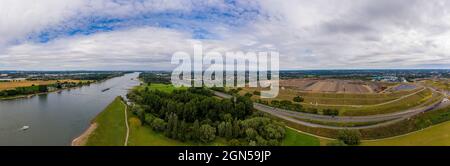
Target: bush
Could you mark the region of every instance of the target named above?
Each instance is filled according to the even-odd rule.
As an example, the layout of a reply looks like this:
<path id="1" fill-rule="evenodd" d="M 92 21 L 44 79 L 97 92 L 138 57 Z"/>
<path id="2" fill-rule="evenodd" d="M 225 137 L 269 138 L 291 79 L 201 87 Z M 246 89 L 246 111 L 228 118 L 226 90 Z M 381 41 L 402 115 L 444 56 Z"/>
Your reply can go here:
<path id="1" fill-rule="evenodd" d="M 131 126 L 135 126 L 139 127 L 143 124 L 142 123 L 138 118 L 134 117 L 130 118 L 129 121 Z"/>
<path id="2" fill-rule="evenodd" d="M 165 130 L 167 123 L 163 120 L 159 118 L 154 118 L 154 120 L 153 120 L 151 125 L 153 129 L 153 130 L 161 132 Z"/>
<path id="3" fill-rule="evenodd" d="M 144 122 L 147 124 L 151 125 L 153 122 L 153 121 L 155 118 L 152 114 L 148 113 L 146 113 L 145 116 Z"/>
<path id="4" fill-rule="evenodd" d="M 300 96 L 297 96 L 293 98 L 293 101 L 296 102 L 303 102 L 304 100 L 305 99 Z"/>
<path id="5" fill-rule="evenodd" d="M 252 98 L 250 97 L 254 96 L 252 94 L 247 92 L 247 93 L 243 95 L 246 97 Z"/>
<path id="6" fill-rule="evenodd" d="M 314 114 L 318 114 L 318 109 L 316 108 L 310 108 L 306 109 L 306 112 L 309 113 Z"/>
<path id="7" fill-rule="evenodd" d="M 339 131 L 337 138 L 340 142 L 341 141 L 347 145 L 356 145 L 360 144 L 361 134 L 356 130 L 343 130 Z"/>
<path id="8" fill-rule="evenodd" d="M 216 129 L 207 124 L 205 124 L 200 127 L 200 140 L 204 143 L 208 143 L 214 140 L 215 139 L 215 135 Z"/>
<path id="9" fill-rule="evenodd" d="M 335 116 L 339 115 L 339 111 L 336 109 L 324 109 L 323 111 L 323 115 Z"/>

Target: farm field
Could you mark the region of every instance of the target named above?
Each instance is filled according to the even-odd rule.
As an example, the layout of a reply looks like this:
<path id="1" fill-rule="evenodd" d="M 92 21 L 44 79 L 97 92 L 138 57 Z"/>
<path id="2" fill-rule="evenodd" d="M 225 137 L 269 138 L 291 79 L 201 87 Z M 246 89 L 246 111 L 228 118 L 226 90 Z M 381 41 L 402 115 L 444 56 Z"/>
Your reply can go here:
<path id="1" fill-rule="evenodd" d="M 79 80 L 52 80 L 42 81 L 44 80 L 32 81 L 25 80 L 23 81 L 16 81 L 4 82 L 0 82 L 0 91 L 2 90 L 13 89 L 19 87 L 28 87 L 34 85 L 45 85 L 54 84 L 58 82 L 72 82 L 77 83 L 81 81 Z"/>
<path id="2" fill-rule="evenodd" d="M 450 122 L 445 122 L 440 124 L 430 127 L 420 131 L 415 132 L 402 136 L 391 138 L 384 139 L 373 141 L 363 141 L 361 145 L 364 146 L 450 146 Z"/>
<path id="3" fill-rule="evenodd" d="M 379 83 L 367 82 L 355 80 L 350 80 L 328 79 L 287 79 L 280 81 L 280 85 L 284 87 L 289 87 L 297 90 L 316 93 L 371 93 L 378 92 L 386 88 L 386 85 Z"/>
<path id="4" fill-rule="evenodd" d="M 293 89 L 286 88 L 281 90 L 276 100 L 287 100 L 292 101 L 293 98 L 297 96 L 301 96 L 305 99 L 302 104 L 304 108 L 315 108 L 320 110 L 327 109 L 337 109 L 340 111 L 340 115 L 353 116 L 361 116 L 396 112 L 420 106 L 424 106 L 432 103 L 442 98 L 442 96 L 436 93 L 433 93 L 429 88 L 418 88 L 411 90 L 403 90 L 390 93 L 377 93 L 361 94 L 339 93 L 318 93 L 300 92 Z M 246 93 L 251 93 L 262 90 L 257 88 L 244 88 L 239 92 L 242 96 Z M 253 95 L 251 99 L 257 100 L 260 96 Z M 273 98 L 266 101 L 274 100 Z"/>
<path id="5" fill-rule="evenodd" d="M 330 105 L 338 105 L 342 106 L 349 105 L 372 105 L 379 104 L 394 100 L 406 95 L 414 93 L 424 89 L 417 89 L 405 91 L 399 91 L 391 93 L 372 93 L 362 94 L 340 93 L 318 93 L 304 92 L 289 88 L 284 88 L 286 89 L 281 89 L 276 99 L 279 100 L 288 100 L 292 101 L 293 98 L 297 96 L 302 96 L 304 99 L 304 103 L 307 104 Z M 245 88 L 239 93 L 242 95 L 246 93 L 252 93 L 255 91 L 259 91 L 262 89 L 256 88 Z M 253 99 L 257 99 L 260 97 L 254 96 Z"/>

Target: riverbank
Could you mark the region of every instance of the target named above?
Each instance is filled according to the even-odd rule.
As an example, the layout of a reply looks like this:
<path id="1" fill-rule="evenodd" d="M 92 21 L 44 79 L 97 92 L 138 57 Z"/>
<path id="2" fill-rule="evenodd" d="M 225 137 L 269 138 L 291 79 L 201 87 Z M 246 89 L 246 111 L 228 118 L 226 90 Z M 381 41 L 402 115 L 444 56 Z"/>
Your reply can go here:
<path id="1" fill-rule="evenodd" d="M 39 95 L 52 93 L 56 93 L 61 92 L 65 90 L 69 90 L 83 87 L 84 86 L 91 85 L 89 84 L 85 85 L 75 87 L 71 87 L 59 89 L 51 91 L 45 92 L 41 92 L 32 94 L 24 95 L 20 95 L 8 97 L 0 97 L 0 101 L 3 100 L 12 100 L 25 98 L 29 98 Z M 92 82 L 95 83 L 100 83 L 98 82 Z"/>
<path id="2" fill-rule="evenodd" d="M 101 83 L 113 78 L 124 76 L 124 74 L 120 74 L 122 75 L 117 75 L 112 77 L 104 78 L 106 79 L 94 80 L 74 80 L 83 83 L 80 85 L 78 85 L 74 87 L 67 87 L 59 89 L 47 91 L 48 92 L 40 92 L 31 94 L 11 96 L 5 97 L 0 97 L 0 101 L 3 100 L 11 100 L 25 98 L 31 98 L 31 97 L 43 94 L 47 94 L 55 92 L 60 92 L 66 90 L 74 89 L 76 88 L 80 88 L 84 86 L 88 86 L 92 84 L 94 84 Z M 84 81 L 86 82 L 83 82 Z"/>
<path id="3" fill-rule="evenodd" d="M 92 132 L 96 130 L 97 126 L 98 126 L 97 123 L 93 123 L 88 127 L 89 128 L 85 130 L 87 131 L 85 131 L 78 137 L 72 140 L 71 146 L 81 146 L 85 145 L 89 137 L 92 133 Z"/>
<path id="4" fill-rule="evenodd" d="M 140 85 L 137 79 L 138 73 L 131 73 L 120 77 L 116 77 L 80 88 L 76 87 L 70 90 L 65 89 L 64 91 L 20 99 L 0 101 L 0 126 L 2 126 L 2 131 L 0 135 L 0 145 L 11 146 L 21 146 L 25 145 L 30 146 L 70 146 L 74 138 L 78 137 L 89 128 L 94 118 L 101 112 L 118 96 L 125 96 L 130 88 Z M 24 126 L 31 127 L 25 131 L 19 132 L 17 131 Z M 101 91 L 107 88 L 112 88 L 106 92 Z M 121 111 L 122 118 L 125 113 Z"/>
<path id="5" fill-rule="evenodd" d="M 92 120 L 91 124 L 79 137 L 75 138 L 72 142 L 72 146 L 123 146 L 125 141 L 126 133 L 126 126 L 125 117 L 124 113 L 126 108 L 125 104 L 123 102 L 121 97 L 116 97 L 109 105 Z"/>

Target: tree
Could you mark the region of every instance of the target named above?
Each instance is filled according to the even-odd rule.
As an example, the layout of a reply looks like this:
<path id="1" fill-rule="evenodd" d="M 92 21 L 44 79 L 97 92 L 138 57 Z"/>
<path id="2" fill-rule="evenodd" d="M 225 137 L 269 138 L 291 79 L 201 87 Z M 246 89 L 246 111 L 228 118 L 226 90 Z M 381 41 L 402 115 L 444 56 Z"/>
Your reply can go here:
<path id="1" fill-rule="evenodd" d="M 196 120 L 195 121 L 193 124 L 192 128 L 193 136 L 194 140 L 198 140 L 199 138 L 200 127 L 199 122 L 200 121 Z"/>
<path id="2" fill-rule="evenodd" d="M 241 129 L 239 123 L 241 121 L 235 120 L 233 123 L 233 137 L 236 138 L 237 138 L 241 136 Z"/>
<path id="3" fill-rule="evenodd" d="M 225 130 L 226 132 L 225 128 L 226 126 L 225 122 L 221 122 L 218 126 L 217 128 L 218 130 L 218 136 L 222 136 L 221 137 L 225 136 Z"/>
<path id="4" fill-rule="evenodd" d="M 48 90 L 47 85 L 38 85 L 38 91 L 41 92 L 48 92 Z"/>
<path id="5" fill-rule="evenodd" d="M 204 143 L 208 143 L 214 140 L 215 139 L 215 135 L 216 129 L 213 127 L 207 124 L 205 124 L 200 127 L 200 140 Z"/>
<path id="6" fill-rule="evenodd" d="M 159 118 L 154 118 L 151 124 L 151 125 L 153 129 L 154 130 L 158 132 L 164 131 L 166 127 L 167 123 L 163 120 Z"/>
<path id="7" fill-rule="evenodd" d="M 181 140 L 181 141 L 185 141 L 189 139 L 189 134 L 186 133 L 187 128 L 188 128 L 187 124 L 184 120 L 182 121 L 181 121 L 180 125 L 179 125 L 177 134 L 177 138 Z"/>
<path id="8" fill-rule="evenodd" d="M 304 100 L 304 98 L 300 96 L 297 96 L 293 98 L 293 101 L 296 102 L 303 102 Z"/>
<path id="9" fill-rule="evenodd" d="M 178 127 L 178 118 L 176 114 L 174 113 L 170 113 L 168 117 L 168 121 L 165 134 L 169 137 L 171 138 L 175 138 L 177 137 Z"/>
<path id="10" fill-rule="evenodd" d="M 148 113 L 145 114 L 144 122 L 151 125 L 153 122 L 153 121 L 155 118 L 152 114 Z"/>
<path id="11" fill-rule="evenodd" d="M 246 137 L 248 141 L 255 140 L 257 136 L 259 136 L 257 131 L 252 128 L 249 128 L 245 130 Z"/>
<path id="12" fill-rule="evenodd" d="M 337 139 L 340 141 L 341 141 L 348 145 L 356 145 L 360 144 L 360 140 L 361 136 L 360 132 L 357 130 L 346 130 L 348 129 L 339 131 Z"/>
<path id="13" fill-rule="evenodd" d="M 233 136 L 233 126 L 231 122 L 226 122 L 225 125 L 225 130 L 224 135 L 227 139 L 231 139 Z"/>
<path id="14" fill-rule="evenodd" d="M 335 116 L 337 116 L 339 113 L 340 112 L 336 109 L 324 109 L 323 112 L 324 115 Z"/>
<path id="15" fill-rule="evenodd" d="M 248 92 L 244 94 L 245 97 L 249 97 L 249 98 L 253 96 L 251 93 Z"/>

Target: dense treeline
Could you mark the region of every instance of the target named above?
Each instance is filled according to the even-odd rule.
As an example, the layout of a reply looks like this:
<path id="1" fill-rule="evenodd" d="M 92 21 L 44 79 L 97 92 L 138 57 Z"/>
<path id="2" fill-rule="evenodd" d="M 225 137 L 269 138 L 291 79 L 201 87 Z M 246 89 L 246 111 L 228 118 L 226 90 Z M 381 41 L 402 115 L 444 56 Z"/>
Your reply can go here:
<path id="1" fill-rule="evenodd" d="M 18 87 L 14 89 L 0 91 L 0 96 L 3 97 L 7 97 L 19 95 L 25 95 L 37 93 L 47 92 L 48 90 L 48 86 L 46 85 L 37 85 L 39 86 L 22 87 Z"/>
<path id="2" fill-rule="evenodd" d="M 82 75 L 76 75 L 68 77 L 68 79 L 81 80 L 87 80 L 100 81 L 116 77 L 124 76 L 123 75 L 130 72 L 115 72 L 113 73 L 98 73 Z"/>
<path id="3" fill-rule="evenodd" d="M 170 74 L 166 73 L 158 73 L 148 72 L 144 72 L 139 74 L 139 78 L 145 83 L 162 83 L 167 84 L 171 82 Z"/>
<path id="4" fill-rule="evenodd" d="M 128 72 L 110 72 L 106 73 L 96 73 L 76 74 L 67 75 L 55 76 L 45 76 L 40 75 L 28 78 L 26 79 L 29 80 L 61 80 L 65 79 L 80 80 L 85 80 L 100 81 L 116 77 L 122 76 L 127 73 L 130 73 Z"/>
<path id="5" fill-rule="evenodd" d="M 186 90 L 176 90 L 171 93 L 167 93 L 160 91 L 147 89 L 139 91 L 134 91 L 128 94 L 128 98 L 136 103 L 131 107 L 133 112 L 147 125 L 151 126 L 153 130 L 164 133 L 168 137 L 182 141 L 188 141 L 206 143 L 214 141 L 218 136 L 226 139 L 230 145 L 279 145 L 285 134 L 284 127 L 271 119 L 253 113 L 253 104 L 249 97 L 238 97 L 231 99 L 221 99 L 212 96 L 212 92 L 203 88 L 190 88 Z"/>
<path id="6" fill-rule="evenodd" d="M 91 83 L 90 81 L 74 83 L 75 82 L 59 82 L 58 80 L 58 82 L 54 84 L 44 85 L 34 85 L 26 87 L 17 87 L 13 89 L 11 89 L 0 91 L 0 97 L 11 97 L 23 95 L 27 95 L 39 93 L 43 93 L 60 89 L 65 88 L 77 87 L 90 84 Z"/>

